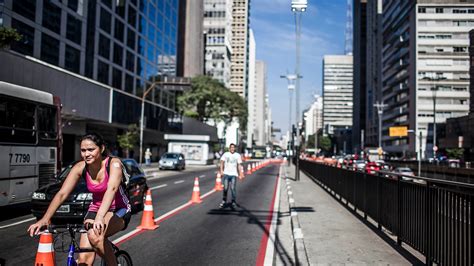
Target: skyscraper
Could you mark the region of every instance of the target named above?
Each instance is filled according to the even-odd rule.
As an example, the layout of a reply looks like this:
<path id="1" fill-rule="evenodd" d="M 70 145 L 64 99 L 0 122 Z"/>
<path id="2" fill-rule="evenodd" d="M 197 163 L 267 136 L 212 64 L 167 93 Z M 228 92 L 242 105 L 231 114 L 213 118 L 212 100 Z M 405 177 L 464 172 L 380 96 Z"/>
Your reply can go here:
<path id="1" fill-rule="evenodd" d="M 350 55 L 325 55 L 323 61 L 323 125 L 325 134 L 334 134 L 335 130 L 340 129 L 346 129 L 352 126 L 353 98 L 353 57 Z"/>
<path id="2" fill-rule="evenodd" d="M 231 88 L 231 68 L 232 46 L 232 0 L 204 0 L 204 22 L 205 44 L 205 74 L 219 81 L 224 84 L 226 88 Z"/>
<path id="3" fill-rule="evenodd" d="M 250 0 L 233 0 L 232 12 L 233 16 L 232 27 L 232 43 L 231 78 L 231 91 L 238 93 L 241 97 L 247 98 L 248 74 L 248 49 L 249 27 Z"/>
<path id="4" fill-rule="evenodd" d="M 385 1 L 383 8 L 384 13 L 383 17 L 382 82 L 383 86 L 381 92 L 383 103 L 388 105 L 383 114 L 383 130 L 382 135 L 383 145 L 387 151 L 403 156 L 408 150 L 413 157 L 419 140 L 413 133 L 409 137 L 392 138 L 387 135 L 390 126 L 405 126 L 423 134 L 421 146 L 423 151 L 422 157 L 433 157 L 435 115 L 437 123 L 444 123 L 449 118 L 462 116 L 468 114 L 469 104 L 469 94 L 468 87 L 469 81 L 468 32 L 474 25 L 472 21 L 474 10 L 474 3 L 459 0 L 439 1 L 418 0 L 402 2 L 398 1 Z"/>
<path id="5" fill-rule="evenodd" d="M 367 0 L 354 0 L 354 31 L 353 38 L 354 44 L 353 48 L 354 66 L 353 91 L 353 98 L 354 100 L 353 111 L 352 142 L 354 148 L 354 152 L 360 151 L 362 147 L 361 135 L 365 135 L 364 133 L 366 125 L 366 116 L 367 88 L 366 78 L 367 68 L 366 60 L 367 61 L 366 53 L 367 49 Z"/>

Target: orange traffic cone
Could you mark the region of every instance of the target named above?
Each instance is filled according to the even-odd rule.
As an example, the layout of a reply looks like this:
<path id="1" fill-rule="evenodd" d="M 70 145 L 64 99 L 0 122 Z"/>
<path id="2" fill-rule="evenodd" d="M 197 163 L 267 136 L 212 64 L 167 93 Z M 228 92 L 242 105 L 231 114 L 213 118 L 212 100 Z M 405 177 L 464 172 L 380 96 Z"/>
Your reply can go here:
<path id="1" fill-rule="evenodd" d="M 251 166 L 252 165 L 248 164 L 247 173 L 245 174 L 250 175 L 252 173 Z"/>
<path id="2" fill-rule="evenodd" d="M 151 191 L 149 188 L 147 191 L 145 204 L 144 207 L 141 223 L 137 228 L 139 229 L 150 230 L 154 230 L 160 226 L 156 225 L 154 221 L 154 214 L 152 202 Z"/>
<path id="3" fill-rule="evenodd" d="M 200 197 L 199 179 L 200 178 L 196 177 L 194 183 L 193 191 L 191 201 L 193 203 L 201 203 L 202 201 Z"/>
<path id="4" fill-rule="evenodd" d="M 217 191 L 222 191 L 223 189 L 222 185 L 222 181 L 220 173 L 217 173 L 215 185 L 215 188 L 213 188 Z"/>
<path id="5" fill-rule="evenodd" d="M 55 256 L 53 244 L 53 237 L 51 233 L 47 232 L 41 234 L 38 248 L 35 261 L 35 266 L 54 266 L 55 264 Z"/>

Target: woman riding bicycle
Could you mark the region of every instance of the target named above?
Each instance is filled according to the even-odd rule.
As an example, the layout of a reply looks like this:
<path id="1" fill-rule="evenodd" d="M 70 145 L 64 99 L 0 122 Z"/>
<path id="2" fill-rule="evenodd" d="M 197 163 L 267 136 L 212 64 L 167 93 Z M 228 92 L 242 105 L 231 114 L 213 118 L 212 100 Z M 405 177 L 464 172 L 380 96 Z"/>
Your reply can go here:
<path id="1" fill-rule="evenodd" d="M 77 183 L 82 177 L 84 170 L 86 174 L 85 177 L 88 189 L 92 193 L 93 198 L 83 222 L 93 224 L 87 233 L 81 234 L 80 243 L 81 248 L 93 248 L 96 252 L 80 253 L 78 260 L 79 265 L 92 265 L 94 261 L 96 253 L 104 259 L 107 265 L 117 265 L 112 246 L 107 238 L 126 228 L 131 216 L 131 208 L 127 197 L 121 185 L 122 179 L 122 167 L 120 159 L 116 158 L 112 158 L 107 155 L 106 148 L 104 141 L 100 135 L 94 133 L 90 133 L 82 137 L 80 142 L 81 156 L 85 162 L 80 162 L 73 166 L 71 170 L 58 193 L 56 194 L 43 217 L 28 228 L 30 236 L 38 234 L 41 228 L 49 224 L 51 218 L 58 208 L 73 190 Z M 110 173 L 107 173 L 107 167 L 110 163 Z"/>

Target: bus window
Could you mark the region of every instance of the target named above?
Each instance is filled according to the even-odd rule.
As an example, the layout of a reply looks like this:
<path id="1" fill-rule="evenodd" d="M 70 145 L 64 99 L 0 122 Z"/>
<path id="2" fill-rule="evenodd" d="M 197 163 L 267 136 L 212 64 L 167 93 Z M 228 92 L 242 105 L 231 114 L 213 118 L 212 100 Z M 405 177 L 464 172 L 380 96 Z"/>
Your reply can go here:
<path id="1" fill-rule="evenodd" d="M 0 136 L 1 142 L 15 143 L 36 144 L 35 118 L 35 104 L 25 102 L 21 102 L 7 97 L 0 97 Z"/>
<path id="2" fill-rule="evenodd" d="M 42 139 L 56 139 L 57 135 L 56 114 L 56 109 L 52 107 L 46 106 L 39 106 L 37 115 L 38 121 L 38 136 Z"/>

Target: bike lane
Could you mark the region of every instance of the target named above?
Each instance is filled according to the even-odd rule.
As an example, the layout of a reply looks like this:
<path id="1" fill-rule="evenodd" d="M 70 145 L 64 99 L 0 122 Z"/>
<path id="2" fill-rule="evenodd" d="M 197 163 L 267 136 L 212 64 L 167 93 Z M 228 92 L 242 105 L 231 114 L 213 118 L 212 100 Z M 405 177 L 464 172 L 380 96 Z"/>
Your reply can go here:
<path id="1" fill-rule="evenodd" d="M 210 192 L 201 204 L 188 205 L 184 203 L 179 210 L 162 220 L 159 228 L 154 231 L 142 231 L 125 239 L 120 240 L 120 248 L 129 252 L 135 265 L 204 264 L 208 265 L 227 264 L 256 264 L 264 259 L 268 245 L 273 245 L 269 240 L 269 232 L 272 222 L 276 225 L 278 221 L 272 212 L 274 206 L 277 188 L 279 165 L 272 164 L 248 176 L 237 184 L 237 201 L 240 206 L 234 210 L 230 209 L 220 209 L 216 206 L 221 202 L 222 192 Z M 207 192 L 201 190 L 201 195 Z"/>

